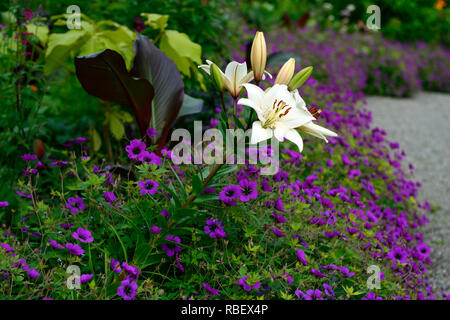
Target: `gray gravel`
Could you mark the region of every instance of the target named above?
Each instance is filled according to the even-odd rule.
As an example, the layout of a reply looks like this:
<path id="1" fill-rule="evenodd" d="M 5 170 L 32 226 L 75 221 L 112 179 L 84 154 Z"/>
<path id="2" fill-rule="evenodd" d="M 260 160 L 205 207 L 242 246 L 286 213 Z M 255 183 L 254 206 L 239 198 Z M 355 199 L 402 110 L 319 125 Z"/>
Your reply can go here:
<path id="1" fill-rule="evenodd" d="M 419 193 L 419 200 L 427 199 L 431 202 L 432 210 L 428 215 L 430 222 L 424 229 L 426 243 L 432 248 L 431 256 L 433 263 L 429 272 L 429 280 L 435 292 L 436 298 L 442 298 L 440 288 L 450 295 L 450 202 L 448 197 L 450 189 L 450 94 L 422 92 L 410 98 L 368 97 L 366 107 L 373 112 L 373 125 L 386 130 L 388 139 L 399 142 L 401 147 L 408 155 L 406 161 L 413 164 L 415 168 L 415 180 L 421 181 L 423 185 Z"/>

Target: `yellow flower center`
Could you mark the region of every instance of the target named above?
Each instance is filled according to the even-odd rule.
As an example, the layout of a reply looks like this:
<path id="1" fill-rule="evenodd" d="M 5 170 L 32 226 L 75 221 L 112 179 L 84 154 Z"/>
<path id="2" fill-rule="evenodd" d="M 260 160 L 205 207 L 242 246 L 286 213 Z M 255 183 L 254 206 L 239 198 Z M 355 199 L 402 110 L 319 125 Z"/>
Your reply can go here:
<path id="1" fill-rule="evenodd" d="M 274 129 L 275 124 L 278 120 L 287 115 L 292 108 L 288 105 L 283 100 L 279 100 L 275 99 L 273 104 L 272 107 L 267 110 L 264 116 L 266 120 L 262 126 L 265 129 L 269 128 Z"/>

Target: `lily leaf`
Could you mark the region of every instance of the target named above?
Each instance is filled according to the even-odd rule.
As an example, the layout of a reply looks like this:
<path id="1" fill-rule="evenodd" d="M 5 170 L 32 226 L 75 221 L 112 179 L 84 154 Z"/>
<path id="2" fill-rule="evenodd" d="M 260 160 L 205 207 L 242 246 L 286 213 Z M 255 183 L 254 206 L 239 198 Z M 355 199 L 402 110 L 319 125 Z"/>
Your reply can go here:
<path id="1" fill-rule="evenodd" d="M 151 119 L 152 101 L 155 95 L 153 87 L 149 81 L 145 79 L 137 79 L 133 77 L 127 72 L 124 60 L 120 54 L 110 49 L 105 50 L 94 54 L 83 56 L 75 57 L 76 74 L 83 87 L 87 92 L 104 100 L 130 106 L 133 108 L 141 135 L 144 137 Z"/>
<path id="2" fill-rule="evenodd" d="M 173 125 L 183 103 L 184 89 L 184 84 L 180 74 L 175 63 L 144 36 L 138 35 L 134 45 L 135 56 L 130 74 L 135 77 L 148 80 L 153 85 L 155 92 L 155 96 L 153 101 L 155 117 L 152 121 L 153 127 L 157 133 L 156 137 L 159 150 L 163 146 L 167 138 L 169 130 Z"/>

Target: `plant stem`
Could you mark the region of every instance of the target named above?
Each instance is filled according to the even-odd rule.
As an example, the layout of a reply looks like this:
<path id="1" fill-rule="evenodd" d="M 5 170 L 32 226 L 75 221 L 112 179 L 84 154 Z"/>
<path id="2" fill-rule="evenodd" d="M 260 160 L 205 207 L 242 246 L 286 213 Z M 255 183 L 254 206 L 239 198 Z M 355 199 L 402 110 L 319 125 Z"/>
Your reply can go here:
<path id="1" fill-rule="evenodd" d="M 113 157 L 111 141 L 109 132 L 108 123 L 103 122 L 102 128 L 103 130 L 103 134 L 107 150 L 108 155 L 108 159 L 109 161 L 113 161 Z M 105 101 L 103 101 L 104 109 L 104 113 L 106 114 L 110 113 L 110 106 L 109 102 Z"/>
<path id="2" fill-rule="evenodd" d="M 221 163 L 223 164 L 217 164 L 212 170 L 204 181 L 203 183 L 203 187 L 206 187 L 210 181 L 218 171 L 225 163 Z M 193 193 L 188 200 L 184 203 L 182 207 L 185 208 L 191 203 L 194 201 L 197 196 L 197 194 Z"/>

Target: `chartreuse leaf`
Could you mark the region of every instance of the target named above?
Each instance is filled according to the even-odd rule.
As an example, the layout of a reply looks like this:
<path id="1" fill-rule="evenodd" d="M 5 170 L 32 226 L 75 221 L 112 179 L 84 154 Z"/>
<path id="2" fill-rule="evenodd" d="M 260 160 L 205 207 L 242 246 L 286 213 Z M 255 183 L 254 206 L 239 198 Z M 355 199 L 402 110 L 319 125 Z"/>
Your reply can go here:
<path id="1" fill-rule="evenodd" d="M 184 74 L 190 77 L 191 75 L 190 67 L 193 63 L 197 64 L 201 64 L 201 46 L 191 41 L 187 35 L 179 32 L 175 30 L 166 30 L 161 38 L 160 46 L 161 50 L 165 52 L 169 58 L 171 58 L 175 63 L 180 71 Z"/>
<path id="2" fill-rule="evenodd" d="M 141 13 L 141 16 L 145 19 L 144 23 L 149 26 L 155 29 L 159 29 L 160 31 L 164 31 L 167 26 L 167 22 L 169 17 L 168 15 L 163 15 L 151 13 Z"/>
<path id="3" fill-rule="evenodd" d="M 48 26 L 29 23 L 29 24 L 26 25 L 26 28 L 27 32 L 34 34 L 42 45 L 45 45 L 47 42 L 48 38 L 49 30 Z"/>
<path id="4" fill-rule="evenodd" d="M 127 27 L 108 20 L 96 22 L 82 14 L 81 29 L 73 29 L 63 33 L 53 33 L 48 36 L 48 45 L 46 51 L 46 63 L 44 67 L 44 74 L 47 75 L 54 71 L 60 64 L 65 62 L 73 55 L 89 55 L 107 49 L 117 51 L 124 59 L 127 70 L 131 67 L 134 54 L 133 49 L 133 44 L 137 35 L 129 29 Z M 65 20 L 58 17 L 64 18 L 65 15 L 51 17 L 56 20 L 54 25 L 65 25 Z M 36 34 L 42 44 L 45 39 L 44 30 L 40 34 Z M 29 32 L 33 32 L 31 27 Z"/>

